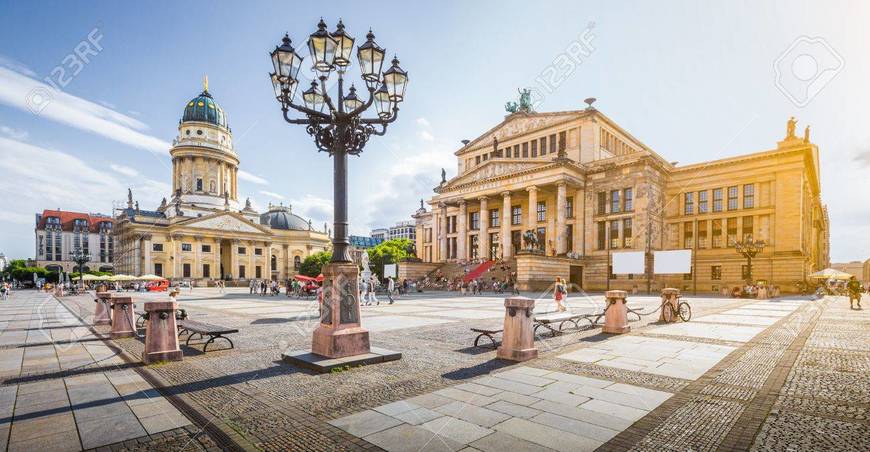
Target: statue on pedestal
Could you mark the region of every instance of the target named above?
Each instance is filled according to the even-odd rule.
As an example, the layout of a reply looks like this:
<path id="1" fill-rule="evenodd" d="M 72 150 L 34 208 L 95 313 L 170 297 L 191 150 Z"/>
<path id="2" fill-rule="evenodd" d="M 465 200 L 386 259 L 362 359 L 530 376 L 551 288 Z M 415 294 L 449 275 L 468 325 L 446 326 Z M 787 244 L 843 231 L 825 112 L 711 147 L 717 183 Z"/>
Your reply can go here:
<path id="1" fill-rule="evenodd" d="M 788 120 L 787 125 L 787 132 L 786 139 L 795 138 L 796 138 L 795 131 L 797 121 L 793 116 Z"/>
<path id="2" fill-rule="evenodd" d="M 803 139 L 804 143 L 810 143 L 810 127 L 808 124 L 805 128 L 804 133 L 804 137 Z"/>

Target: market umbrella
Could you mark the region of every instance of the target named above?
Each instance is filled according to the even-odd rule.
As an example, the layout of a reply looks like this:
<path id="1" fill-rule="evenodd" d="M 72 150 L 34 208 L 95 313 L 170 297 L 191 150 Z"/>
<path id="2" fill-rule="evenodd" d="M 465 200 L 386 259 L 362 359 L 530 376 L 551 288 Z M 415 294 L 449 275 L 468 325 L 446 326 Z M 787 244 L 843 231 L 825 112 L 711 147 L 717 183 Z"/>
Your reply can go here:
<path id="1" fill-rule="evenodd" d="M 832 268 L 828 268 L 808 275 L 810 278 L 830 280 L 830 279 L 839 280 L 846 280 L 850 279 L 853 275 Z"/>
<path id="2" fill-rule="evenodd" d="M 98 276 L 90 274 L 86 274 L 82 276 L 82 280 L 85 281 L 91 281 L 102 280 L 106 278 L 104 277 Z"/>
<path id="3" fill-rule="evenodd" d="M 148 281 L 154 281 L 162 280 L 166 279 L 162 277 L 157 275 L 151 274 L 145 274 L 147 275 L 143 275 L 136 278 L 137 280 Z"/>

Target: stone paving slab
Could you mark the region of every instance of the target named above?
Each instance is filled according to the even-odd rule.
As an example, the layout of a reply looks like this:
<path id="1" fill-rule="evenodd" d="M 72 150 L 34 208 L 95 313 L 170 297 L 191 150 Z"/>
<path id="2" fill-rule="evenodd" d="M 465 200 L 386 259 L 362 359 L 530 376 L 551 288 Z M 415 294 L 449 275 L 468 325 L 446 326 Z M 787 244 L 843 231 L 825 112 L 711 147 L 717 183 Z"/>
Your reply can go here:
<path id="1" fill-rule="evenodd" d="M 763 331 L 765 327 L 747 326 L 721 325 L 717 324 L 705 324 L 690 322 L 686 323 L 677 323 L 656 328 L 655 333 L 657 334 L 679 336 L 687 336 L 703 338 L 736 342 L 747 342 Z"/>
<path id="2" fill-rule="evenodd" d="M 726 313 L 721 314 L 702 316 L 692 320 L 693 322 L 716 323 L 738 324 L 760 326 L 768 326 L 772 325 L 778 321 L 778 318 L 761 316 L 752 316 L 730 315 Z"/>

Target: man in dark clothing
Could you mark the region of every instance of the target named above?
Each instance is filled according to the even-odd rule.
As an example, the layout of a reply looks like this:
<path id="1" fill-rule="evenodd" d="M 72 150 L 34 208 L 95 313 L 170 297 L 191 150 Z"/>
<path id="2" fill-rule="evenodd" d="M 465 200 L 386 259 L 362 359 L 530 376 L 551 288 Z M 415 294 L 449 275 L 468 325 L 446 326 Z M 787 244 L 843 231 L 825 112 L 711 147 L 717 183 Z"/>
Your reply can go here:
<path id="1" fill-rule="evenodd" d="M 849 280 L 847 284 L 847 289 L 849 297 L 850 305 L 850 309 L 853 308 L 853 299 L 858 301 L 857 302 L 858 309 L 861 309 L 861 291 L 862 287 L 860 282 L 853 275 Z"/>

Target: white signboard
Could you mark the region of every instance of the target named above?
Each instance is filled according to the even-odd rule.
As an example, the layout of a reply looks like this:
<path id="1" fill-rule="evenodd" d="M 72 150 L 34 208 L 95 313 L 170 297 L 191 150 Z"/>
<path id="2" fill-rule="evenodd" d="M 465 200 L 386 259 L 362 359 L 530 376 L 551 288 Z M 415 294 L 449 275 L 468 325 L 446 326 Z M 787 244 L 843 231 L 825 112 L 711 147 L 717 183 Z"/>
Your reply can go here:
<path id="1" fill-rule="evenodd" d="M 686 274 L 691 272 L 692 250 L 688 249 L 684 250 L 654 251 L 654 274 Z"/>
<path id="2" fill-rule="evenodd" d="M 397 276 L 397 265 L 395 264 L 385 264 L 384 266 L 383 277 L 391 277 L 396 278 Z"/>
<path id="3" fill-rule="evenodd" d="M 612 260 L 613 274 L 645 274 L 644 256 L 645 252 L 641 251 L 639 252 L 626 252 L 612 253 Z"/>

